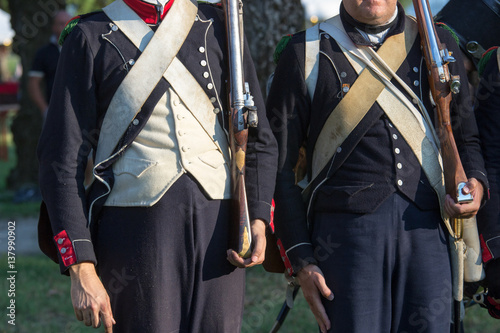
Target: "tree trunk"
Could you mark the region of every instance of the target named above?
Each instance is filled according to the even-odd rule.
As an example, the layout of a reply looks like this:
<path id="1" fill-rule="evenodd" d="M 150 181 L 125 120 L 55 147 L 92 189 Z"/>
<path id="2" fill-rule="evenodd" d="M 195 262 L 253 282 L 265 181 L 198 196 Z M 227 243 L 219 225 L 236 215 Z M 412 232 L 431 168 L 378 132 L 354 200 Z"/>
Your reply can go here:
<path id="1" fill-rule="evenodd" d="M 16 34 L 13 43 L 13 51 L 20 56 L 23 72 L 20 84 L 20 109 L 14 119 L 11 128 L 16 148 L 17 165 L 11 172 L 7 180 L 8 188 L 15 189 L 21 186 L 36 184 L 38 177 L 38 165 L 36 155 L 36 148 L 42 125 L 42 117 L 39 110 L 32 103 L 27 91 L 28 74 L 36 51 L 44 44 L 48 42 L 51 31 L 52 20 L 57 11 L 65 7 L 65 0 L 8 0 L 12 27 Z"/>
<path id="2" fill-rule="evenodd" d="M 276 46 L 282 36 L 300 31 L 304 29 L 305 16 L 304 9 L 300 0 L 243 0 L 244 19 L 245 31 L 250 47 L 262 91 L 265 95 L 267 81 L 270 75 L 274 71 L 275 65 L 273 61 L 273 54 Z"/>

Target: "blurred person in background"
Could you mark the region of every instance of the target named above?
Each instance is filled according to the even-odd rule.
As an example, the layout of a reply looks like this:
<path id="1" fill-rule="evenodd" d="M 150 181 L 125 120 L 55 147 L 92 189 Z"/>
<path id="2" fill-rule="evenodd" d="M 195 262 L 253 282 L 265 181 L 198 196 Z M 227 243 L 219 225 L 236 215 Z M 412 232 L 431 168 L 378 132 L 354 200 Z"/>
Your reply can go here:
<path id="1" fill-rule="evenodd" d="M 469 84 L 472 98 L 490 187 L 490 199 L 479 211 L 477 215 L 478 228 L 480 235 L 486 277 L 484 284 L 488 289 L 488 296 L 485 302 L 489 309 L 489 313 L 495 318 L 500 318 L 500 253 L 500 216 L 499 203 L 500 191 L 499 187 L 500 161 L 500 79 L 497 47 L 500 43 L 500 0 L 450 0 L 435 17 L 437 24 L 445 24 L 447 28 L 451 29 L 462 51 L 464 64 L 467 71 Z M 478 284 L 466 284 L 466 293 L 470 298 L 477 290 Z"/>
<path id="2" fill-rule="evenodd" d="M 28 91 L 31 98 L 44 117 L 50 100 L 56 72 L 58 60 L 60 55 L 61 47 L 59 44 L 59 38 L 67 23 L 72 18 L 66 11 L 61 10 L 54 16 L 52 24 L 52 34 L 49 43 L 40 48 L 36 54 L 31 69 L 28 74 L 29 78 L 28 85 Z"/>
<path id="3" fill-rule="evenodd" d="M 435 21 L 438 25 L 442 23 L 451 29 L 464 56 L 462 57 L 467 73 L 472 99 L 474 99 L 474 93 L 479 83 L 478 64 L 486 50 L 496 45 L 500 45 L 500 0 L 450 0 L 434 17 Z"/>
<path id="4" fill-rule="evenodd" d="M 483 260 L 485 267 L 486 277 L 483 284 L 488 290 L 487 296 L 482 303 L 488 308 L 490 316 L 500 320 L 500 70 L 500 48 L 496 47 L 487 52 L 479 64 L 481 78 L 476 96 L 475 115 L 479 130 L 484 158 L 490 186 L 490 199 L 479 212 L 477 216 L 478 228 L 480 232 Z"/>

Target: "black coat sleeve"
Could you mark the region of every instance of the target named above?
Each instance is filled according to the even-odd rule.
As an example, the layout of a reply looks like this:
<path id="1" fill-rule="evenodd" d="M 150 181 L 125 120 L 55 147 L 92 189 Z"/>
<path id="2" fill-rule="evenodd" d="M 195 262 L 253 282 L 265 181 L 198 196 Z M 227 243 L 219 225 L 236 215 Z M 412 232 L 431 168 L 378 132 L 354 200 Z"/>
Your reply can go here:
<path id="1" fill-rule="evenodd" d="M 245 42 L 245 49 L 244 53 L 245 57 L 244 65 L 245 81 L 249 83 L 250 92 L 253 97 L 258 114 L 258 124 L 257 128 L 249 128 L 249 132 L 246 158 L 245 181 L 248 197 L 248 204 L 250 219 L 261 219 L 269 223 L 271 214 L 271 206 L 275 185 L 278 153 L 276 141 L 272 133 L 269 122 L 266 116 L 265 105 L 248 45 Z"/>
<path id="2" fill-rule="evenodd" d="M 86 261 L 96 263 L 96 259 L 91 240 L 91 236 L 88 228 L 84 182 L 87 159 L 96 138 L 96 105 L 93 63 L 93 53 L 85 35 L 77 26 L 68 37 L 64 45 L 59 62 L 51 101 L 38 146 L 39 174 L 42 196 L 47 206 L 53 232 L 59 251 L 59 259 L 61 272 L 65 272 L 70 265 Z"/>
<path id="3" fill-rule="evenodd" d="M 453 134 L 464 170 L 468 178 L 475 178 L 483 184 L 484 190 L 483 200 L 488 199 L 488 190 L 489 186 L 484 165 L 484 160 L 482 155 L 478 129 L 472 106 L 472 100 L 467 81 L 467 73 L 463 65 L 462 54 L 457 44 L 449 32 L 443 29 L 437 29 L 441 42 L 445 44 L 448 49 L 456 60 L 456 62 L 448 64 L 451 75 L 458 75 L 462 82 L 460 92 L 452 96 L 452 101 L 450 107 L 450 112 Z"/>
<path id="4" fill-rule="evenodd" d="M 500 258 L 500 150 L 500 74 L 496 55 L 495 51 L 487 64 L 483 73 L 476 95 L 476 103 L 475 114 L 479 130 L 490 187 L 490 199 L 478 213 L 478 227 L 482 242 L 483 260 L 487 262 L 492 259 Z"/>
<path id="5" fill-rule="evenodd" d="M 275 71 L 267 102 L 267 113 L 270 124 L 278 143 L 279 156 L 275 195 L 275 219 L 276 235 L 282 242 L 295 274 L 309 263 L 315 263 L 307 222 L 307 209 L 301 194 L 301 188 L 295 184 L 295 177 L 294 168 L 298 160 L 300 148 L 306 138 L 310 115 L 310 100 L 304 78 L 304 33 L 293 37 L 282 54 Z"/>

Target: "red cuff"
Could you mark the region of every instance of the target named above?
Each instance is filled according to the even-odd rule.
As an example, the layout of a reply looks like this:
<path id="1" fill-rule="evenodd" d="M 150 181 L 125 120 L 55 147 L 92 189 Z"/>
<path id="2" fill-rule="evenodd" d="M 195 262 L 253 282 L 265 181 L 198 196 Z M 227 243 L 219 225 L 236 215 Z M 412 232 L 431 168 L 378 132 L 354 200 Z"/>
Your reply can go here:
<path id="1" fill-rule="evenodd" d="M 61 256 L 64 265 L 67 267 L 76 263 L 77 262 L 75 252 L 72 243 L 67 234 L 65 230 L 64 230 L 57 234 L 54 238 L 57 247 Z"/>

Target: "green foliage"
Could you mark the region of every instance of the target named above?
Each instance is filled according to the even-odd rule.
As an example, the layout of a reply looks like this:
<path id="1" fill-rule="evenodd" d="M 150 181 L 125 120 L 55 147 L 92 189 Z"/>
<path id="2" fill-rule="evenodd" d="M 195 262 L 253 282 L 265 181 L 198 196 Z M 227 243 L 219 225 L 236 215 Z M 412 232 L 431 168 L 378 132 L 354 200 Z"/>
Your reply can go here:
<path id="1" fill-rule="evenodd" d="M 102 8 L 111 3 L 114 0 L 66 0 L 67 4 L 76 6 L 76 10 L 78 14 L 88 13 Z"/>
<path id="2" fill-rule="evenodd" d="M 407 7 L 412 6 L 412 0 L 398 0 L 404 8 L 409 8 Z"/>
<path id="3" fill-rule="evenodd" d="M 8 0 L 0 0 L 0 9 L 7 12 L 9 11 L 8 8 Z"/>
<path id="4" fill-rule="evenodd" d="M 30 216 L 37 216 L 40 205 L 40 202 L 26 202 L 17 204 L 13 203 L 14 192 L 7 189 L 6 181 L 9 174 L 16 165 L 16 160 L 15 147 L 13 143 L 12 136 L 9 131 L 7 136 L 8 154 L 8 160 L 6 161 L 0 160 L 0 216 L 5 219 L 10 218 L 14 218 Z M 8 114 L 7 121 L 7 127 L 10 128 L 14 114 L 12 112 Z"/>
<path id="5" fill-rule="evenodd" d="M 114 0 L 66 0 L 67 5 L 71 5 L 75 6 L 77 13 L 81 14 L 91 12 L 104 7 L 112 2 Z M 8 0 L 0 0 L 0 9 L 10 13 L 9 5 L 8 4 Z"/>

